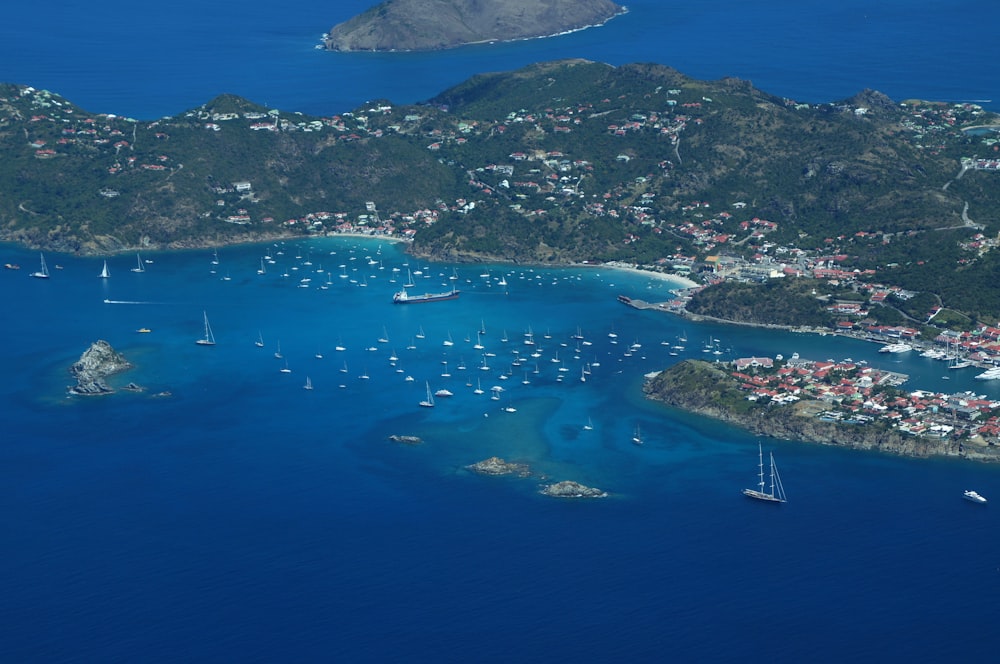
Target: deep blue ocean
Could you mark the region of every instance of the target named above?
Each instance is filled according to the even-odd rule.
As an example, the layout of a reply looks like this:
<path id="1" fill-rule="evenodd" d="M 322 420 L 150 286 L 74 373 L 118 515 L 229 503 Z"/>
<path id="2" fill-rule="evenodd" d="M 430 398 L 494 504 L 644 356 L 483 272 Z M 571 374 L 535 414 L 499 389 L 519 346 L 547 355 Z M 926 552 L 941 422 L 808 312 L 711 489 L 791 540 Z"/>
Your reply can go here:
<path id="1" fill-rule="evenodd" d="M 689 323 L 668 315 L 625 308 L 615 295 L 665 300 L 677 284 L 612 269 L 429 265 L 386 241 L 341 238 L 230 248 L 208 251 L 144 254 L 141 274 L 134 255 L 109 257 L 110 280 L 98 279 L 103 259 L 46 254 L 52 279 L 35 280 L 38 253 L 4 244 L 0 258 L 23 269 L 0 272 L 6 376 L 0 387 L 4 416 L 0 439 L 0 660 L 8 662 L 543 661 L 987 661 L 996 655 L 1000 592 L 1000 467 L 950 460 L 913 460 L 755 437 L 642 399 L 642 375 L 701 352 L 715 338 L 723 359 L 750 354 L 862 359 L 912 375 L 908 387 L 1000 395 L 1000 388 L 916 355 L 887 357 L 870 344 L 834 338 Z M 377 97 L 405 103 L 425 99 L 478 71 L 511 69 L 538 60 L 579 56 L 609 62 L 658 61 L 701 79 L 737 75 L 768 91 L 806 101 L 836 101 L 869 86 L 898 99 L 984 100 L 997 111 L 999 4 L 963 2 L 639 2 L 606 26 L 556 38 L 427 54 L 332 54 L 313 49 L 322 32 L 370 3 L 177 2 L 151 5 L 111 2 L 7 6 L 0 28 L 0 79 L 50 89 L 91 111 L 150 118 L 182 112 L 227 91 L 282 109 L 332 115 Z M 137 382 L 147 390 L 94 398 L 69 397 L 67 368 L 95 339 L 105 339 L 136 365 L 111 383 Z M 758 441 L 776 457 L 790 502 L 777 507 L 748 501 L 739 492 L 756 481 Z M 539 478 L 577 480 L 609 491 L 604 501 L 563 501 L 538 495 Z M 405 307 L 390 302 L 409 270 L 421 290 L 462 289 L 458 300 Z M 463 466 L 494 455 L 531 464 L 534 478 L 491 478 L 470 474 Z M 454 392 L 431 409 L 419 407 L 427 386 Z M 984 507 L 960 500 L 969 487 L 994 500 Z M 419 447 L 388 442 L 391 433 L 421 436 Z M 206 315 L 218 344 L 200 347 Z M 684 352 L 669 354 L 680 336 L 688 338 Z M 638 425 L 646 444 L 631 444 Z"/>

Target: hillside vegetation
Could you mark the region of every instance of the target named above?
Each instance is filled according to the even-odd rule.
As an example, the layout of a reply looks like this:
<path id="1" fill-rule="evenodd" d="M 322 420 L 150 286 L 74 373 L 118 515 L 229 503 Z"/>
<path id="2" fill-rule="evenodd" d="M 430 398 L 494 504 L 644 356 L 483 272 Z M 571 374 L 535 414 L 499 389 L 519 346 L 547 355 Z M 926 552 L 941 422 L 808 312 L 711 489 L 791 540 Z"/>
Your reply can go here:
<path id="1" fill-rule="evenodd" d="M 872 90 L 832 104 L 802 104 L 765 93 L 743 80 L 698 81 L 660 64 L 616 66 L 577 60 L 538 64 L 513 72 L 478 75 L 421 105 L 399 106 L 377 100 L 352 111 L 319 118 L 267 108 L 227 95 L 185 113 L 150 122 L 88 113 L 56 95 L 13 84 L 0 89 L 0 238 L 33 246 L 92 253 L 147 247 L 189 246 L 351 230 L 412 235 L 415 253 L 454 261 L 506 260 L 539 263 L 615 260 L 647 264 L 695 263 L 713 255 L 768 256 L 794 267 L 798 251 L 836 255 L 840 265 L 879 280 L 933 295 L 943 304 L 988 317 L 1000 317 L 1000 266 L 994 248 L 1000 227 L 1000 172 L 982 158 L 996 155 L 996 134 L 965 133 L 963 127 L 996 124 L 998 117 L 970 104 L 897 103 Z"/>

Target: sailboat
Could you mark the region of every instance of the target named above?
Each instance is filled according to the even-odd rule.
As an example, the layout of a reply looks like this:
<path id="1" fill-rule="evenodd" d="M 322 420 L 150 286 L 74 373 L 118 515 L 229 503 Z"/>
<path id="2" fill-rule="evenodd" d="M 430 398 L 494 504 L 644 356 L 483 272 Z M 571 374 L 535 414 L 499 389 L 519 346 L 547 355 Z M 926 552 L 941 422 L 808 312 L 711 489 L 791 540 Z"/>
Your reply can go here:
<path id="1" fill-rule="evenodd" d="M 421 407 L 435 407 L 433 396 L 431 390 L 429 386 L 429 382 L 426 382 L 426 396 L 425 400 L 418 402 Z"/>
<path id="2" fill-rule="evenodd" d="M 593 429 L 592 419 L 589 416 L 587 424 L 583 426 L 583 429 L 588 431 Z"/>
<path id="3" fill-rule="evenodd" d="M 204 338 L 196 340 L 195 344 L 207 346 L 214 346 L 216 343 L 207 316 L 207 312 L 203 312 L 204 320 L 205 334 Z"/>
<path id="4" fill-rule="evenodd" d="M 632 438 L 632 442 L 637 445 L 643 445 L 643 440 L 641 436 L 640 428 L 637 423 Z"/>
<path id="5" fill-rule="evenodd" d="M 50 276 L 44 257 L 44 255 L 40 253 L 40 267 L 39 271 L 33 272 L 30 276 L 37 278 L 44 279 L 48 279 Z"/>
<path id="6" fill-rule="evenodd" d="M 145 271 L 145 269 L 140 256 L 137 252 L 137 266 L 131 269 L 131 271 L 137 273 L 141 273 Z"/>
<path id="7" fill-rule="evenodd" d="M 314 390 L 313 385 L 311 380 L 307 375 L 303 389 L 308 390 Z"/>
<path id="8" fill-rule="evenodd" d="M 770 477 L 771 483 L 769 492 L 765 492 L 765 485 L 762 454 L 762 449 L 759 442 L 759 489 L 744 489 L 743 494 L 748 497 L 762 501 L 782 503 L 786 502 L 786 498 L 773 457 L 773 453 L 770 453 Z"/>
<path id="9" fill-rule="evenodd" d="M 110 278 L 110 273 L 106 259 L 103 264 L 103 268 L 98 278 L 106 279 Z"/>
<path id="10" fill-rule="evenodd" d="M 264 342 L 262 336 L 262 335 L 259 331 L 258 335 L 258 339 L 254 342 L 256 347 L 262 347 L 264 346 Z"/>

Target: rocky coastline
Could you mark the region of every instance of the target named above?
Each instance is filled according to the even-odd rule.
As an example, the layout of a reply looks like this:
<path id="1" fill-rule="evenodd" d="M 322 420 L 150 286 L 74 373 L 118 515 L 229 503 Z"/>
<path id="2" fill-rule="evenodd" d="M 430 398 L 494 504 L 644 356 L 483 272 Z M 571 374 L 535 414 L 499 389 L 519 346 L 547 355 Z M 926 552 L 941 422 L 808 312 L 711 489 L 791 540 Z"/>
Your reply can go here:
<path id="1" fill-rule="evenodd" d="M 642 388 L 648 398 L 688 412 L 718 420 L 761 436 L 920 458 L 938 456 L 995 462 L 1000 461 L 1000 449 L 973 441 L 960 442 L 949 439 L 932 438 L 907 434 L 880 424 L 850 424 L 820 420 L 816 415 L 826 407 L 815 400 L 805 399 L 790 405 L 778 406 L 750 405 L 737 383 L 725 370 L 707 362 L 686 360 L 660 372 L 648 375 Z"/>
<path id="2" fill-rule="evenodd" d="M 84 351 L 79 360 L 70 366 L 69 372 L 77 381 L 76 385 L 71 386 L 67 389 L 71 394 L 83 396 L 95 396 L 111 394 L 115 391 L 105 380 L 109 376 L 131 369 L 133 365 L 122 355 L 113 349 L 107 341 L 99 340 L 94 342 Z M 130 391 L 142 391 L 142 387 L 134 383 L 130 383 L 125 387 Z"/>

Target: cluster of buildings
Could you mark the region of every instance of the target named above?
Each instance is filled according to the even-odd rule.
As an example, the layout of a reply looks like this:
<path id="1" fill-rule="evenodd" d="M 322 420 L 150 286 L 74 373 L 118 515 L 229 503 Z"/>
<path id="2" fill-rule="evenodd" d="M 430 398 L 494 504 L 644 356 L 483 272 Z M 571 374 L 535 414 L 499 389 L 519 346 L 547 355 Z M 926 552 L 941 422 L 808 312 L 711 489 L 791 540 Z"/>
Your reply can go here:
<path id="1" fill-rule="evenodd" d="M 822 402 L 823 408 L 815 409 L 815 416 L 823 420 L 860 425 L 881 422 L 902 433 L 943 439 L 971 440 L 993 446 L 1000 440 L 1000 402 L 971 392 L 949 394 L 918 390 L 907 392 L 900 388 L 908 380 L 906 375 L 875 368 L 862 361 L 842 360 L 815 361 L 801 358 L 796 354 L 787 360 L 751 357 L 734 360 L 731 365 L 731 374 L 751 401 L 765 401 L 779 407 L 807 399 Z"/>

